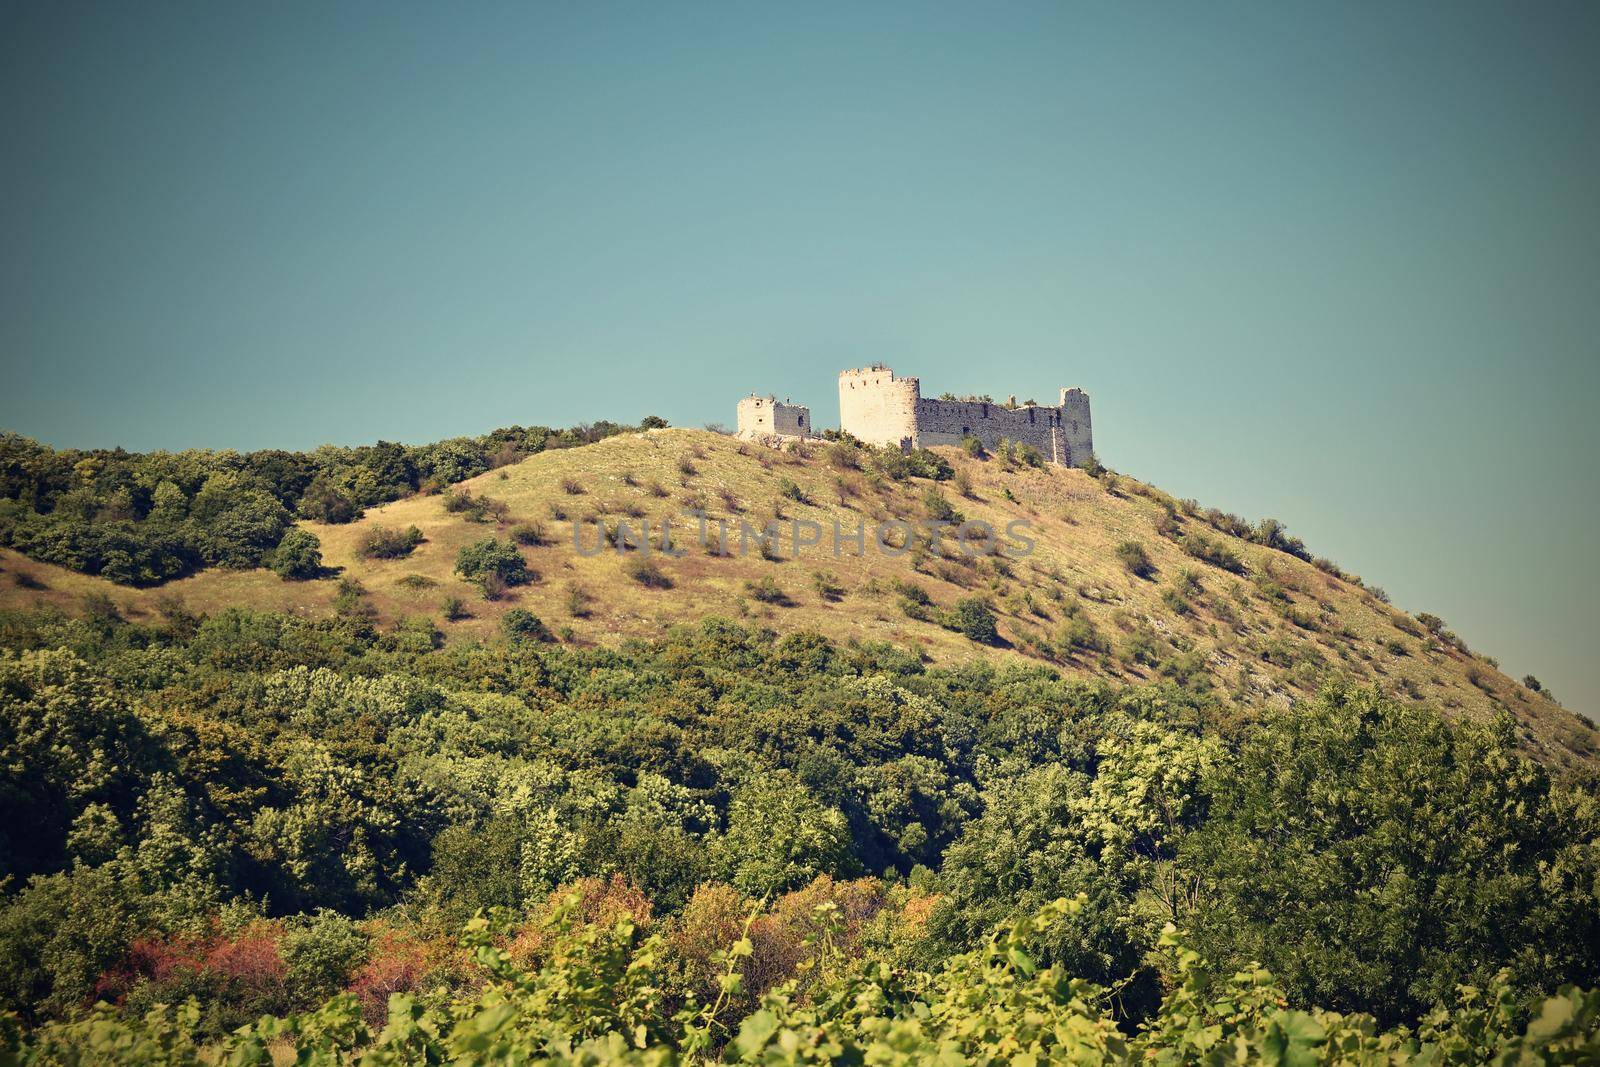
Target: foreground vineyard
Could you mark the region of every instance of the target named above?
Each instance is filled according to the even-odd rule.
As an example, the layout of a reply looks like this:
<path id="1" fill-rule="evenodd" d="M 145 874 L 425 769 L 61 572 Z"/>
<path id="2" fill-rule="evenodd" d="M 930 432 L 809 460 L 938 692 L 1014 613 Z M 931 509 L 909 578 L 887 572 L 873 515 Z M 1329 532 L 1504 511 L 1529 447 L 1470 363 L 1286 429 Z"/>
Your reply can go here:
<path id="1" fill-rule="evenodd" d="M 743 936 L 712 961 L 720 965 L 715 999 L 670 1013 L 661 986 L 670 983 L 667 945 L 624 918 L 607 927 L 572 924 L 580 899 L 572 895 L 555 911 L 537 969 L 519 968 L 479 920 L 468 926 L 465 939 L 490 981 L 479 996 L 431 1006 L 408 994 L 393 994 L 382 1028 L 369 1027 L 354 996 L 337 997 L 312 1013 L 261 1020 L 213 1043 L 196 1037 L 197 1006 L 154 1009 L 141 1019 L 123 1019 L 107 1009 L 83 1021 L 52 1025 L 22 1041 L 15 1027 L 0 1038 L 7 1061 L 30 1064 L 265 1065 L 284 1062 L 364 1065 L 467 1063 L 664 1065 L 716 1061 L 768 1064 L 1188 1063 L 1335 1064 L 1585 1064 L 1600 1056 L 1600 994 L 1567 988 L 1542 1003 L 1526 1026 L 1517 1025 L 1514 999 L 1500 978 L 1487 989 L 1462 988 L 1452 1008 L 1433 1012 L 1416 1028 L 1381 1029 L 1370 1016 L 1293 1009 L 1265 969 L 1215 974 L 1168 929 L 1158 942 L 1177 979 L 1153 1019 L 1128 1036 L 1109 1010 L 1115 992 L 1035 963 L 1038 935 L 1084 906 L 1083 898 L 1058 900 L 932 972 L 848 961 L 831 941 L 826 908 L 798 977 L 766 993 L 756 1010 L 739 1017 L 728 1009 L 742 989 L 753 943 Z"/>

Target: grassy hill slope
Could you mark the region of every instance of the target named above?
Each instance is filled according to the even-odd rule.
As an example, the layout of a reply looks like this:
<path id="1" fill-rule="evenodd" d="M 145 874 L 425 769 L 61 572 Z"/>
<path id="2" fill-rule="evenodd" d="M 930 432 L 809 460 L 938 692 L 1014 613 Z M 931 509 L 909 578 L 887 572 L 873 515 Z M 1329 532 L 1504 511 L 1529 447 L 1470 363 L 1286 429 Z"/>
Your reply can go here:
<path id="1" fill-rule="evenodd" d="M 612 643 L 715 613 L 779 629 L 814 629 L 835 638 L 891 641 L 945 664 L 988 654 L 1049 660 L 1066 671 L 1133 683 L 1165 678 L 1211 690 L 1246 707 L 1306 697 L 1330 671 L 1474 719 L 1507 710 L 1518 719 L 1528 748 L 1553 765 L 1588 763 L 1600 750 L 1600 737 L 1587 721 L 1501 673 L 1491 662 L 1440 638 L 1363 586 L 1291 555 L 1217 531 L 1196 510 L 1126 476 L 1092 477 L 1081 470 L 1039 469 L 940 450 L 958 473 L 956 481 L 894 480 L 851 466 L 824 446 L 781 452 L 702 431 L 671 429 L 616 437 L 585 447 L 547 452 L 464 482 L 455 489 L 496 502 L 486 515 L 448 509 L 449 495 L 418 495 L 375 508 L 351 525 L 302 524 L 320 537 L 328 578 L 290 583 L 265 570 L 211 570 L 152 589 L 131 589 L 0 551 L 0 608 L 48 604 L 79 611 L 87 594 L 107 595 L 127 618 L 154 617 L 163 598 L 178 597 L 193 612 L 236 606 L 319 615 L 333 613 L 341 579 L 357 579 L 379 626 L 430 618 L 450 641 L 491 638 L 513 607 L 531 611 L 569 642 Z M 966 519 L 981 520 L 1000 530 L 1022 519 L 1035 546 L 1027 557 L 968 557 L 948 541 L 944 550 L 832 555 L 832 526 L 923 519 L 943 507 L 932 489 Z M 653 588 L 629 574 L 629 557 L 612 551 L 586 558 L 573 547 L 573 520 L 658 521 L 672 516 L 683 558 L 654 557 L 672 585 Z M 453 570 L 462 546 L 530 524 L 542 527 L 543 543 L 520 549 L 537 578 L 492 601 Z M 757 527 L 774 520 L 813 520 L 829 532 L 795 558 L 786 532 L 778 560 L 739 554 L 739 520 Z M 985 597 L 998 617 L 999 639 L 991 650 L 938 621 L 958 599 Z M 426 539 L 406 557 L 369 560 L 358 549 L 374 529 L 415 526 Z M 698 544 L 684 507 L 730 521 L 731 556 L 718 556 Z M 1129 541 L 1143 548 L 1149 573 L 1136 575 L 1125 559 Z M 471 615 L 448 620 L 443 605 L 454 596 Z M 1209 543 L 1210 563 L 1184 549 Z"/>

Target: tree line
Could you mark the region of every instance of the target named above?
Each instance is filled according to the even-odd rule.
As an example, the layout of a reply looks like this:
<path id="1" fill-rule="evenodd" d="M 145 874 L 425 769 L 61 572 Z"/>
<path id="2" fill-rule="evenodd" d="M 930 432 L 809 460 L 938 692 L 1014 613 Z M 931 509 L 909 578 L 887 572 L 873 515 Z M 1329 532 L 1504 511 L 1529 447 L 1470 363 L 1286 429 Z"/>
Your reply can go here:
<path id="1" fill-rule="evenodd" d="M 154 585 L 211 566 L 249 568 L 267 564 L 297 517 L 334 524 L 355 521 L 365 509 L 419 491 L 433 491 L 545 450 L 582 445 L 622 433 L 664 426 L 666 421 L 650 415 L 638 427 L 603 421 L 564 429 L 513 426 L 476 437 L 461 437 L 415 447 L 391 442 L 355 447 L 326 445 L 309 452 L 205 450 L 139 453 L 118 449 L 55 449 L 12 432 L 0 433 L 0 544 L 44 562 L 129 585 Z"/>

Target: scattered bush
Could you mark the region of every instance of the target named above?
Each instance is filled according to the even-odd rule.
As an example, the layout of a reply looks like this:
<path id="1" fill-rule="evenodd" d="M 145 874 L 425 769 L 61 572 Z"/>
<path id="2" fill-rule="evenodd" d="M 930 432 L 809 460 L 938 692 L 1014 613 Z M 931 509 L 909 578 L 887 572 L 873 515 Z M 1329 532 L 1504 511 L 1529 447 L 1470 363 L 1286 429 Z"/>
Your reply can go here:
<path id="1" fill-rule="evenodd" d="M 922 495 L 922 505 L 928 518 L 937 521 L 959 523 L 965 521 L 963 517 L 936 486 L 930 484 Z"/>
<path id="2" fill-rule="evenodd" d="M 623 571 L 626 576 L 644 587 L 652 589 L 670 589 L 674 583 L 653 558 L 641 555 L 630 555 L 623 564 Z"/>
<path id="3" fill-rule="evenodd" d="M 1141 628 L 1127 634 L 1123 640 L 1119 656 L 1124 662 L 1135 665 L 1155 666 L 1161 659 L 1162 652 L 1160 640 L 1151 632 Z"/>
<path id="4" fill-rule="evenodd" d="M 352 577 L 345 577 L 340 582 L 334 604 L 335 612 L 338 616 L 355 621 L 370 623 L 377 615 L 376 608 L 367 600 L 369 593 L 360 581 Z"/>
<path id="5" fill-rule="evenodd" d="M 1245 570 L 1244 564 L 1233 550 L 1226 545 L 1205 536 L 1196 531 L 1190 531 L 1181 538 L 1180 544 L 1184 551 L 1192 557 L 1235 574 L 1243 574 Z"/>
<path id="6" fill-rule="evenodd" d="M 1084 653 L 1105 653 L 1110 651 L 1109 643 L 1098 631 L 1091 620 L 1080 613 L 1067 618 L 1057 630 L 1055 646 L 1058 653 L 1065 658 Z"/>
<path id="7" fill-rule="evenodd" d="M 362 539 L 358 548 L 358 554 L 367 559 L 394 559 L 409 555 L 425 539 L 418 526 L 412 525 L 403 530 L 383 527 L 373 527 Z"/>
<path id="8" fill-rule="evenodd" d="M 1143 546 L 1134 541 L 1125 541 L 1116 546 L 1116 555 L 1127 571 L 1137 577 L 1148 579 L 1154 572 L 1154 568 Z"/>
<path id="9" fill-rule="evenodd" d="M 320 548 L 320 541 L 315 534 L 298 527 L 287 530 L 270 558 L 271 569 L 286 580 L 306 580 L 318 577 L 324 568 Z"/>
<path id="10" fill-rule="evenodd" d="M 504 633 L 514 641 L 538 641 L 543 642 L 553 640 L 553 636 L 547 627 L 539 617 L 523 608 L 512 608 L 502 617 L 501 626 Z"/>
<path id="11" fill-rule="evenodd" d="M 532 577 L 521 554 L 511 543 L 488 537 L 463 547 L 458 554 L 455 571 L 467 579 L 486 583 L 491 577 L 506 587 L 526 584 Z"/>
<path id="12" fill-rule="evenodd" d="M 90 592 L 83 595 L 81 602 L 81 607 L 85 620 L 92 626 L 106 633 L 125 621 L 121 609 L 110 596 L 102 592 Z"/>
<path id="13" fill-rule="evenodd" d="M 793 601 L 783 590 L 771 576 L 765 576 L 757 580 L 746 580 L 745 585 L 745 591 L 754 599 L 762 603 L 778 606 L 793 606 Z"/>
<path id="14" fill-rule="evenodd" d="M 544 524 L 535 519 L 515 525 L 510 532 L 511 538 L 517 544 L 528 547 L 539 547 L 548 544 Z"/>
<path id="15" fill-rule="evenodd" d="M 956 601 L 947 616 L 945 625 L 976 642 L 984 644 L 995 644 L 999 638 L 995 614 L 983 597 L 966 597 Z"/>
<path id="16" fill-rule="evenodd" d="M 509 507 L 502 501 L 485 496 L 476 496 L 464 489 L 457 492 L 445 492 L 442 498 L 444 508 L 448 513 L 464 515 L 470 521 L 480 523 L 491 521 L 503 521 L 509 517 Z"/>
<path id="17" fill-rule="evenodd" d="M 568 586 L 565 593 L 565 601 L 568 613 L 575 618 L 584 618 L 589 616 L 593 596 L 582 586 L 574 582 Z"/>
<path id="18" fill-rule="evenodd" d="M 841 471 L 852 471 L 860 468 L 860 450 L 853 444 L 842 440 L 829 443 L 826 452 L 826 463 L 835 469 Z"/>
<path id="19" fill-rule="evenodd" d="M 974 483 L 970 474 L 965 468 L 957 469 L 953 476 L 952 483 L 958 494 L 965 499 L 975 499 Z"/>
<path id="20" fill-rule="evenodd" d="M 812 576 L 813 589 L 826 601 L 835 602 L 842 600 L 846 592 L 844 585 L 840 582 L 837 575 L 828 571 L 816 571 Z"/>

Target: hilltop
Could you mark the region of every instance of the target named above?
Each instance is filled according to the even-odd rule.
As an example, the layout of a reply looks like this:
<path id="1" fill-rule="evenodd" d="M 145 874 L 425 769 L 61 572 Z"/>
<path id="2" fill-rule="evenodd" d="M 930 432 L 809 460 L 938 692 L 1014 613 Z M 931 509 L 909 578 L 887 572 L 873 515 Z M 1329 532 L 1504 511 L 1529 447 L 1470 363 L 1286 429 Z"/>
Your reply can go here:
<path id="1" fill-rule="evenodd" d="M 706 431 L 657 428 L 534 455 L 443 489 L 369 507 L 359 520 L 343 524 L 301 521 L 321 542 L 323 577 L 287 582 L 268 569 L 212 569 L 138 590 L 0 551 L 0 608 L 49 604 L 76 613 L 90 597 L 135 621 L 157 618 L 177 601 L 199 613 L 241 607 L 317 617 L 355 609 L 383 628 L 431 623 L 448 643 L 491 640 L 513 608 L 536 615 L 557 641 L 610 646 L 714 614 L 782 631 L 811 630 L 838 641 L 887 642 L 916 651 L 931 664 L 954 665 L 982 656 L 1049 662 L 1068 674 L 1133 684 L 1165 680 L 1215 694 L 1239 709 L 1278 705 L 1311 696 L 1332 675 L 1481 722 L 1505 711 L 1516 718 L 1522 744 L 1552 766 L 1587 764 L 1600 749 L 1594 726 L 1467 649 L 1432 616 L 1413 617 L 1388 604 L 1380 591 L 1326 563 L 1256 542 L 1233 522 L 1124 475 L 1021 463 L 951 448 L 934 449 L 952 476 L 941 479 L 881 470 L 866 453 L 819 443 L 777 450 Z M 1018 521 L 1033 550 L 968 557 L 947 539 L 941 551 L 833 553 L 833 529 L 931 517 L 983 521 L 999 532 Z M 651 553 L 664 581 L 632 574 L 638 553 L 581 554 L 573 544 L 573 524 L 581 521 L 585 549 L 595 547 L 595 520 L 658 527 L 669 516 L 682 558 Z M 455 569 L 461 548 L 488 537 L 516 541 L 533 579 L 492 599 Z M 978 597 L 994 612 L 996 637 L 979 643 L 949 622 L 952 608 Z M 739 554 L 741 521 L 757 529 L 774 520 L 786 525 L 776 558 Z M 731 555 L 717 555 L 698 544 L 686 508 L 729 523 Z M 398 558 L 368 558 L 360 549 L 377 532 L 412 528 L 422 540 Z M 817 522 L 826 536 L 794 556 L 788 522 Z"/>

